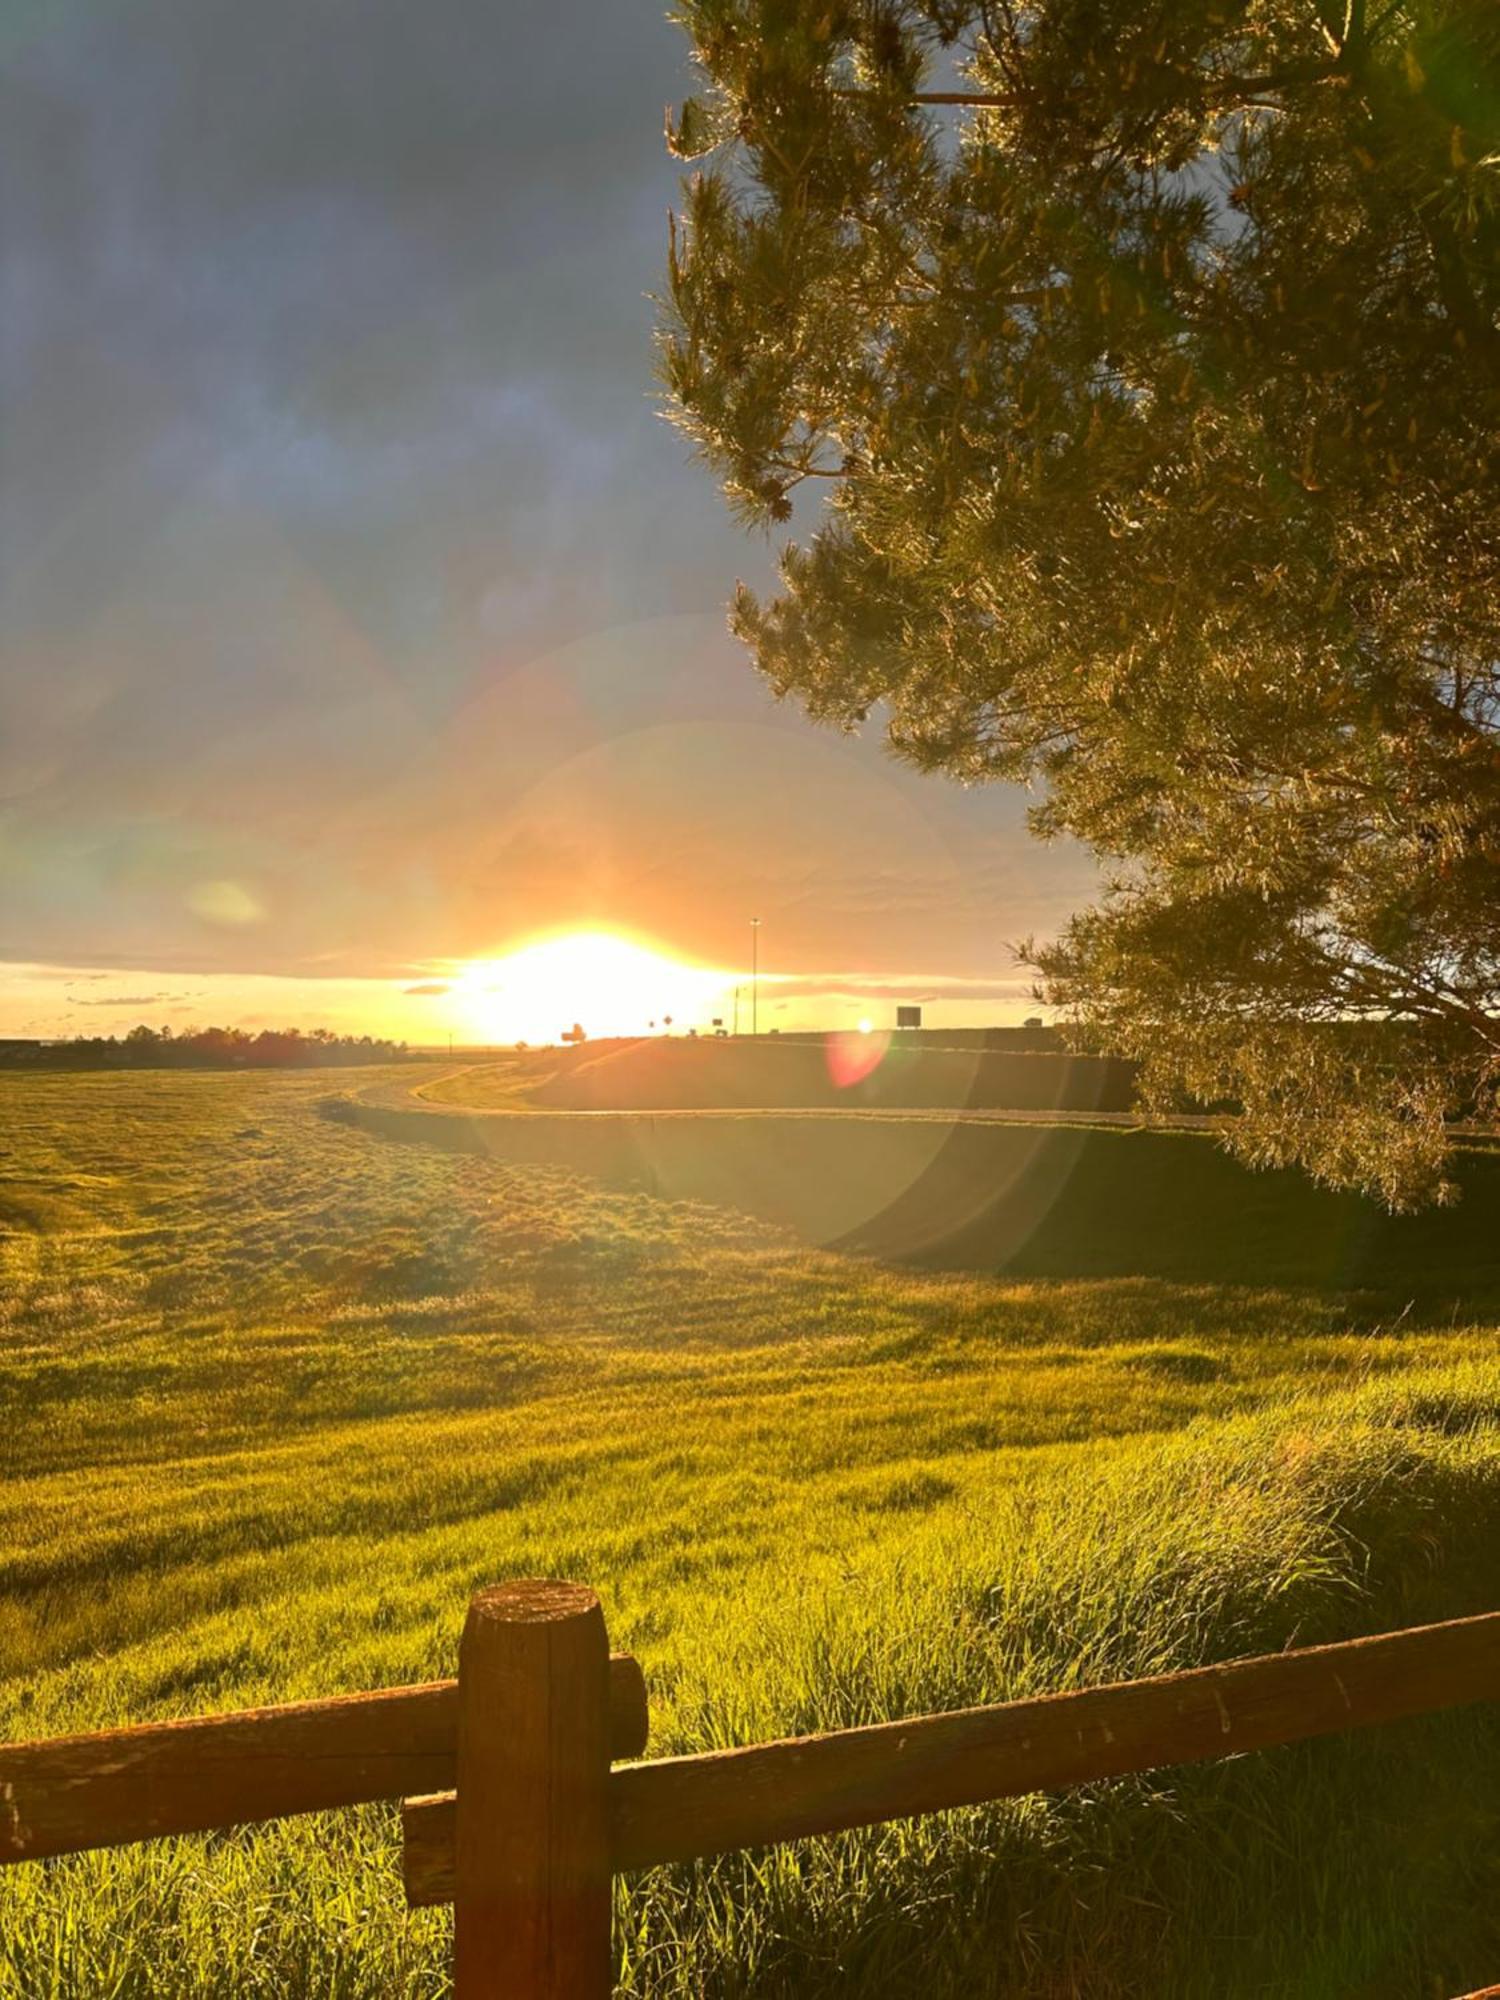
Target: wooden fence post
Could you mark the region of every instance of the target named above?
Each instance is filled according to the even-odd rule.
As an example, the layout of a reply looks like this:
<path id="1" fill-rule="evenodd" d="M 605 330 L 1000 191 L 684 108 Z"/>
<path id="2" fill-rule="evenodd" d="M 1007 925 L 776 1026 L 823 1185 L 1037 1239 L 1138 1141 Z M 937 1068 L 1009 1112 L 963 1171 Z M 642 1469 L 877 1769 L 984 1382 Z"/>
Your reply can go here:
<path id="1" fill-rule="evenodd" d="M 482 1590 L 471 1601 L 460 1648 L 456 1819 L 455 2000 L 606 2000 L 611 1990 L 611 1881 L 607 1810 L 609 1767 L 608 1644 L 601 1607 L 593 1590 L 566 1582 L 525 1579 Z"/>

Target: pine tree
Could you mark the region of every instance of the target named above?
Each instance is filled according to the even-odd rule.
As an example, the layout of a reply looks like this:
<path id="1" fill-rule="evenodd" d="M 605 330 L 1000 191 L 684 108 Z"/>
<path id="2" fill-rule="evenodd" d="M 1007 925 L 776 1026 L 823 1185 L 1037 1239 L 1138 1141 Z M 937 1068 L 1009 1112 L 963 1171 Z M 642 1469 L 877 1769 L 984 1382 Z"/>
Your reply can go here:
<path id="1" fill-rule="evenodd" d="M 1080 837 L 1107 861 L 1104 899 L 1036 954 L 1048 996 L 1083 1035 L 1143 1060 L 1152 1101 L 1233 1099 L 1245 1107 L 1233 1143 L 1259 1162 L 1290 1161 L 1403 1206 L 1442 1194 L 1448 1118 L 1495 1115 L 1500 1047 L 1500 7 L 1486 0 L 690 0 L 680 9 L 705 85 L 668 126 L 674 151 L 699 162 L 673 230 L 661 356 L 672 407 L 748 523 L 786 523 L 803 495 L 819 498 L 768 602 L 740 588 L 731 621 L 775 690 L 844 729 L 879 715 L 899 756 L 968 781 L 1004 777 L 1036 788 L 1035 830 Z"/>

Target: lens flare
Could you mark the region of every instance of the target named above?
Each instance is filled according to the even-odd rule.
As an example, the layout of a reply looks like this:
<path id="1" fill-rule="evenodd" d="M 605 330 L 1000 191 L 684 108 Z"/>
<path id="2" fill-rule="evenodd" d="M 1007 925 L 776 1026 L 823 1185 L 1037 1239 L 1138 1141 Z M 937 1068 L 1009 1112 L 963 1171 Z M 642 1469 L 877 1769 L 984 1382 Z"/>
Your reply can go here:
<path id="1" fill-rule="evenodd" d="M 862 1021 L 856 1031 L 828 1035 L 825 1045 L 825 1055 L 829 1076 L 837 1088 L 847 1089 L 863 1081 L 877 1069 L 890 1045 L 890 1034 L 874 1032 L 871 1024 Z"/>

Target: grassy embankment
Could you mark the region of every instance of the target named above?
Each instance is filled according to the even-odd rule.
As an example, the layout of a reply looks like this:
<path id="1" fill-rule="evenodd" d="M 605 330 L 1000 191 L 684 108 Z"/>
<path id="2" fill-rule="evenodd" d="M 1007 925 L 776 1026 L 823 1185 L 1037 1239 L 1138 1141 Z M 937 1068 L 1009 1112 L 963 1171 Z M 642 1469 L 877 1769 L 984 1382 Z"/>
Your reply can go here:
<path id="1" fill-rule="evenodd" d="M 1151 1276 L 1183 1283 L 1275 1285 L 1423 1298 L 1427 1312 L 1500 1292 L 1500 1148 L 1471 1141 L 1458 1155 L 1466 1205 L 1393 1219 L 1367 1201 L 1315 1188 L 1298 1172 L 1245 1173 L 1206 1131 L 1166 1132 L 1087 1123 L 1078 1107 L 1041 1119 L 993 1109 L 992 1098 L 1033 1106 L 1067 1095 L 1065 1057 L 895 1048 L 850 1090 L 835 1085 L 822 1048 L 774 1041 L 720 1043 L 678 1040 L 579 1050 L 538 1050 L 473 1064 L 419 1086 L 380 1093 L 382 1104 L 347 1106 L 348 1115 L 382 1136 L 482 1153 L 494 1159 L 581 1168 L 616 1185 L 734 1206 L 786 1226 L 806 1241 L 927 1267 L 1056 1279 Z M 984 1113 L 953 1119 L 941 1107 L 963 1102 L 963 1074 Z M 783 1084 L 793 1111 L 768 1116 L 761 1108 Z"/>
<path id="2" fill-rule="evenodd" d="M 0 1556 L 0 1734 L 36 1734 L 450 1672 L 466 1592 L 478 1581 L 525 1570 L 576 1575 L 600 1586 L 615 1638 L 647 1666 L 658 1752 L 1010 1696 L 1500 1604 L 1500 1297 L 1486 1278 L 1495 1211 L 1482 1183 L 1461 1224 L 1469 1255 L 1418 1285 L 1433 1239 L 1404 1238 L 1384 1298 L 1163 1277 L 1002 1277 L 895 1270 L 809 1249 L 767 1223 L 550 1168 L 395 1145 L 314 1116 L 319 1078 L 106 1077 L 5 1080 L 0 1212 L 5 1344 Z M 634 1994 L 1422 1995 L 1474 1985 L 1500 1968 L 1500 1714 L 1477 1711 L 1351 1739 L 646 1877 L 621 1890 L 622 1980 Z M 392 1814 L 378 1810 L 17 1870 L 0 1879 L 0 1994 L 422 1994 L 442 1991 L 444 1919 L 400 1907 Z M 1210 1171 L 1207 1140 L 1097 1133 L 1142 1169 L 1171 1155 L 1182 1192 Z"/>
<path id="3" fill-rule="evenodd" d="M 1049 1051 L 994 1050 L 973 1046 L 949 1046 L 929 1036 L 849 1033 L 818 1037 L 658 1037 L 500 1053 L 423 1086 L 421 1094 L 434 1102 L 514 1108 L 518 1100 L 543 1108 L 578 1110 L 740 1108 L 951 1108 L 1122 1113 L 1134 1103 L 1133 1067 L 1117 1060 Z"/>

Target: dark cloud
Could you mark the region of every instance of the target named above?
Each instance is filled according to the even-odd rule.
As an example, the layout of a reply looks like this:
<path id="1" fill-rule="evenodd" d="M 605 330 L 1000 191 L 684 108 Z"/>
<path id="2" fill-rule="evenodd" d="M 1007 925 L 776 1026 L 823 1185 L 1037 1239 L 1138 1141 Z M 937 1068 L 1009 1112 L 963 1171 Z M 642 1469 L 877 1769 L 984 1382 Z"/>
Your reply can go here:
<path id="1" fill-rule="evenodd" d="M 174 1001 L 176 996 L 164 991 L 130 995 L 115 995 L 94 999 L 75 998 L 69 1004 L 76 1007 L 103 1007 L 107 1008 L 136 1007 Z"/>
<path id="2" fill-rule="evenodd" d="M 407 653 L 440 628 L 455 543 L 511 539 L 541 559 L 597 548 L 599 519 L 635 489 L 635 507 L 615 524 L 614 555 L 660 510 L 640 502 L 681 456 L 654 429 L 646 397 L 651 285 L 673 178 L 660 146 L 660 102 L 679 85 L 680 43 L 652 4 L 494 5 L 492 0 L 336 0 L 309 9 L 304 0 L 141 0 L 127 8 L 82 7 L 65 27 L 20 49 L 0 76 L 0 153 L 7 315 L 8 482 L 20 561 L 19 602 L 36 614 L 108 610 L 177 507 L 269 509 L 387 642 Z M 648 565 L 638 584 L 659 590 L 661 566 Z M 692 509 L 683 509 L 675 539 L 693 535 Z"/>

